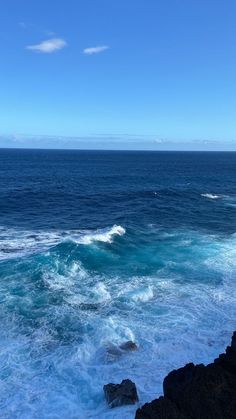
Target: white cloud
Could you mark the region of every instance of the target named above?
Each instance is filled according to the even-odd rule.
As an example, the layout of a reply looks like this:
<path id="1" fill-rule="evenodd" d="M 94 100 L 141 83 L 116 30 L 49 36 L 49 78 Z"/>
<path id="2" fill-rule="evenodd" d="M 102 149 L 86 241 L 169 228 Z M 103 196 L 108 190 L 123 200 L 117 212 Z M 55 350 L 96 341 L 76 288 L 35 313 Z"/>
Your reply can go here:
<path id="1" fill-rule="evenodd" d="M 156 138 L 155 140 L 154 138 L 154 143 L 158 144 L 162 144 L 166 141 L 161 138 Z"/>
<path id="2" fill-rule="evenodd" d="M 38 52 L 46 53 L 50 53 L 54 52 L 63 48 L 67 45 L 66 41 L 60 38 L 53 38 L 44 41 L 39 44 L 26 46 L 26 50 L 27 49 Z"/>
<path id="3" fill-rule="evenodd" d="M 85 48 L 83 51 L 83 53 L 89 55 L 97 54 L 102 52 L 110 48 L 109 46 L 103 45 L 104 46 L 100 46 Z"/>

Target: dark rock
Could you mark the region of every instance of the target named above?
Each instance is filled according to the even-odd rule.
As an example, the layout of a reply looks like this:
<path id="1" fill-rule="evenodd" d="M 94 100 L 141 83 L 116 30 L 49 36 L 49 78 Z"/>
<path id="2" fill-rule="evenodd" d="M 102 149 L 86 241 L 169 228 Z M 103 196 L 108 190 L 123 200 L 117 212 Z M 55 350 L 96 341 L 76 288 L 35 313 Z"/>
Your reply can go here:
<path id="1" fill-rule="evenodd" d="M 233 349 L 236 353 L 236 330 L 233 334 L 231 344 L 232 351 Z"/>
<path id="2" fill-rule="evenodd" d="M 225 354 L 221 354 L 214 362 L 215 364 L 219 365 L 223 368 L 224 368 L 230 372 L 236 374 L 236 333 L 235 331 L 232 337 L 231 346 L 229 347 L 227 347 L 226 352 Z"/>
<path id="3" fill-rule="evenodd" d="M 106 400 L 110 407 L 112 408 L 120 406 L 134 404 L 138 401 L 138 397 L 136 387 L 134 383 L 131 380 L 127 379 L 123 380 L 121 384 L 108 384 L 103 387 L 105 395 Z"/>
<path id="4" fill-rule="evenodd" d="M 128 342 L 125 342 L 119 346 L 118 346 L 114 344 L 108 344 L 110 345 L 106 347 L 106 361 L 109 362 L 113 362 L 117 360 L 119 358 L 124 355 L 124 352 L 131 352 L 136 350 L 138 349 L 137 344 L 131 341 L 126 341 Z"/>
<path id="5" fill-rule="evenodd" d="M 163 397 L 161 397 L 157 400 L 155 400 L 150 403 L 145 404 L 142 408 L 138 409 L 136 413 L 136 419 L 155 419 L 153 418 L 160 419 L 189 419 L 181 413 L 177 406 L 168 399 Z"/>
<path id="6" fill-rule="evenodd" d="M 138 348 L 137 344 L 135 342 L 131 341 L 127 341 L 120 345 L 120 349 L 122 349 L 124 351 L 136 351 Z"/>
<path id="7" fill-rule="evenodd" d="M 236 374 L 236 351 L 233 350 L 232 347 L 227 347 L 226 352 L 225 354 L 221 354 L 214 362 L 216 365 L 220 366 L 226 370 L 228 370 L 229 373 L 233 373 Z"/>
<path id="8" fill-rule="evenodd" d="M 164 395 L 174 403 L 183 412 L 190 418 L 199 419 L 207 418 L 222 419 L 232 419 L 236 417 L 236 377 L 215 364 L 211 364 L 206 367 L 202 365 L 187 364 L 184 368 L 172 372 L 164 379 Z"/>
<path id="9" fill-rule="evenodd" d="M 234 333 L 232 340 L 231 346 L 226 349 L 226 353 L 222 354 L 213 363 L 206 366 L 202 365 L 187 364 L 185 367 L 172 371 L 164 380 L 163 387 L 165 396 L 145 405 L 136 412 L 136 419 L 175 419 L 179 418 L 194 419 L 236 419 L 236 333 Z"/>

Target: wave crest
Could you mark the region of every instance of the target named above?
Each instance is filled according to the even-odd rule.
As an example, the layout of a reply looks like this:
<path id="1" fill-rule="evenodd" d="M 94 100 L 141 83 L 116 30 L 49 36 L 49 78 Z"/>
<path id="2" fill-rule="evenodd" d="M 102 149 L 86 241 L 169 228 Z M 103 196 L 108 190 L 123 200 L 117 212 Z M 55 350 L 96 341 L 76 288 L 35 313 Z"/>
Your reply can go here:
<path id="1" fill-rule="evenodd" d="M 96 242 L 112 243 L 114 236 L 123 236 L 126 232 L 125 228 L 119 225 L 114 225 L 110 228 L 99 229 L 94 231 L 89 230 L 49 231 L 26 231 L 15 229 L 5 229 L 4 227 L 0 227 L 0 260 L 2 260 L 17 257 L 25 256 L 42 251 L 44 251 L 67 241 L 71 241 L 77 244 L 88 245 Z"/>
<path id="2" fill-rule="evenodd" d="M 204 193 L 206 194 L 201 194 L 201 196 L 209 199 L 218 199 L 223 198 L 221 197 L 223 196 L 214 194 L 208 193 Z"/>
<path id="3" fill-rule="evenodd" d="M 90 244 L 95 241 L 105 242 L 108 243 L 112 243 L 113 239 L 113 236 L 123 236 L 126 232 L 125 228 L 119 225 L 113 225 L 113 227 L 111 228 L 103 229 L 95 231 L 97 232 L 87 234 L 83 237 L 81 239 L 80 243 L 85 244 Z"/>

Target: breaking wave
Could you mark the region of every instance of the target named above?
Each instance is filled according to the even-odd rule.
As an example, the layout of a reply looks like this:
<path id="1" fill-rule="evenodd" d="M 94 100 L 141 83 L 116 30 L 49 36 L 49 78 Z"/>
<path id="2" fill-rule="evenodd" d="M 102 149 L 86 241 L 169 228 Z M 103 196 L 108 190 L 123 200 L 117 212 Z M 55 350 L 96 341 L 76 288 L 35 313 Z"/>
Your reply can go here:
<path id="1" fill-rule="evenodd" d="M 94 242 L 112 243 L 115 236 L 121 236 L 125 234 L 126 230 L 122 226 L 114 225 L 110 228 L 99 229 L 94 231 L 82 230 L 49 231 L 28 231 L 17 229 L 7 229 L 3 227 L 0 227 L 0 260 L 11 258 L 18 257 L 45 250 L 64 242 L 71 241 L 79 244 L 88 245 Z"/>
<path id="2" fill-rule="evenodd" d="M 218 195 L 209 193 L 204 193 L 206 194 L 201 194 L 201 196 L 206 198 L 215 200 L 218 199 L 222 198 L 222 195 Z"/>
<path id="3" fill-rule="evenodd" d="M 32 250 L 39 246 L 40 252 L 23 252 L 20 258 L 1 261 L 1 272 L 4 278 L 0 284 L 1 315 L 0 328 L 1 338 L 0 349 L 1 377 L 5 377 L 0 399 L 1 407 L 8 417 L 37 417 L 39 411 L 42 417 L 58 416 L 107 419 L 125 417 L 131 419 L 137 406 L 111 410 L 105 404 L 102 390 L 104 383 L 130 378 L 137 384 L 141 405 L 161 393 L 163 377 L 172 369 L 180 366 L 187 362 L 207 362 L 215 357 L 225 346 L 235 325 L 236 309 L 235 305 L 236 243 L 235 234 L 225 237 L 184 230 L 162 231 L 151 225 L 145 230 L 145 241 L 140 234 L 137 241 L 136 230 L 130 230 L 123 240 L 104 247 L 102 243 L 111 243 L 115 237 L 123 235 L 125 230 L 119 226 L 97 230 L 93 232 L 34 233 L 35 237 L 28 237 L 29 232 L 21 232 L 18 238 L 19 242 L 25 237 L 25 245 L 33 240 Z M 126 353 L 119 350 L 120 345 L 132 339 L 138 346 L 138 351 Z M 7 345 L 7 356 L 3 350 Z"/>

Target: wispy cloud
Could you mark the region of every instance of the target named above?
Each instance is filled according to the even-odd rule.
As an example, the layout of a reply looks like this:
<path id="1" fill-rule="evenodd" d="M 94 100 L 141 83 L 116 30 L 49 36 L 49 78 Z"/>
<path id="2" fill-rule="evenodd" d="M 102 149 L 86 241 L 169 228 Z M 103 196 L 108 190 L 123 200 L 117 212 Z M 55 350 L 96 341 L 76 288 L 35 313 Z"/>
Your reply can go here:
<path id="1" fill-rule="evenodd" d="M 44 41 L 38 44 L 26 46 L 26 49 L 38 52 L 45 53 L 50 53 L 54 52 L 63 48 L 67 45 L 66 41 L 61 38 L 53 38 Z"/>
<path id="2" fill-rule="evenodd" d="M 89 55 L 97 54 L 103 52 L 111 47 L 107 46 L 108 45 L 102 45 L 104 46 L 100 46 L 85 48 L 83 51 L 83 53 Z"/>

